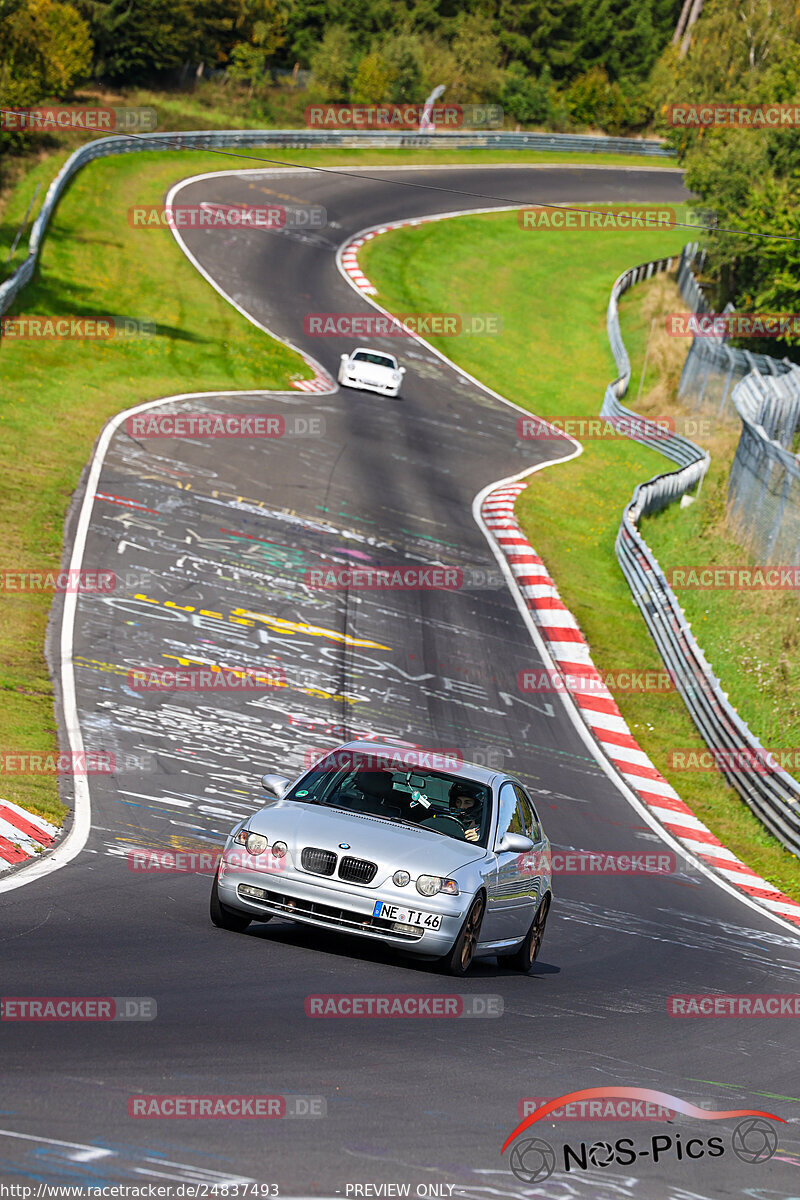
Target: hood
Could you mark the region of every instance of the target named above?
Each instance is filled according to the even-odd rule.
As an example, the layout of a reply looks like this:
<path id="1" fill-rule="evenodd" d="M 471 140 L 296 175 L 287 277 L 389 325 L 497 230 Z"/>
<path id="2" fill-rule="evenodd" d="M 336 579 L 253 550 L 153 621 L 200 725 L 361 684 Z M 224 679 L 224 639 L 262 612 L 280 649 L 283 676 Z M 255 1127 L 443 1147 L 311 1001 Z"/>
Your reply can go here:
<path id="1" fill-rule="evenodd" d="M 484 857 L 486 852 L 483 848 L 427 830 L 414 828 L 375 817 L 359 815 L 295 801 L 280 801 L 261 810 L 248 821 L 249 830 L 263 834 L 271 842 L 285 840 L 295 863 L 299 863 L 300 853 L 304 847 L 311 846 L 369 860 L 378 864 L 379 870 L 374 881 L 376 885 L 399 869 L 406 869 L 414 879 L 421 874 L 448 876 L 461 867 Z M 348 843 L 349 849 L 339 848 L 341 842 Z"/>

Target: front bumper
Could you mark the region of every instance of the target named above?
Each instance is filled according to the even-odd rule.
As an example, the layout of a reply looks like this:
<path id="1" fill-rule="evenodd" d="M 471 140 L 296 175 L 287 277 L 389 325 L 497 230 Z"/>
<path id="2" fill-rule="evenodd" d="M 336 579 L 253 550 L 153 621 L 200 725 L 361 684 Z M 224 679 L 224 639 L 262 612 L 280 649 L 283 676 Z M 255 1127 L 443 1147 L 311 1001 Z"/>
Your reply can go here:
<path id="1" fill-rule="evenodd" d="M 471 897 L 467 895 L 423 897 L 411 886 L 401 889 L 389 882 L 379 886 L 348 885 L 337 878 L 319 877 L 288 865 L 282 870 L 256 870 L 226 863 L 222 860 L 218 880 L 219 898 L 226 906 L 246 914 L 255 920 L 264 915 L 282 916 L 293 921 L 327 929 L 333 929 L 404 948 L 418 955 L 439 957 L 449 952 L 460 930 Z M 377 901 L 439 915 L 442 919 L 439 929 L 415 929 L 404 932 L 392 928 L 394 922 L 372 915 Z M 262 899 L 240 894 L 241 886 L 257 888 L 265 893 Z"/>
<path id="2" fill-rule="evenodd" d="M 383 395 L 394 396 L 398 394 L 400 385 L 399 383 L 388 383 L 384 385 L 375 385 L 367 383 L 355 377 L 351 377 L 345 373 L 340 378 L 339 382 L 348 387 L 359 390 L 366 390 L 374 393 Z"/>

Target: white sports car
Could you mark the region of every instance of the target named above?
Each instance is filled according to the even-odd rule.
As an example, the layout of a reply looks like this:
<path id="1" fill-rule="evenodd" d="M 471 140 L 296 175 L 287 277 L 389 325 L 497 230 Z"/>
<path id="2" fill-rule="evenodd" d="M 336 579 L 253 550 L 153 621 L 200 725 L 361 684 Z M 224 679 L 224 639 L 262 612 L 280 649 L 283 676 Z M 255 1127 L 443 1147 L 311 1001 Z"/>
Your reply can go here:
<path id="1" fill-rule="evenodd" d="M 397 396 L 406 369 L 399 366 L 396 358 L 389 354 L 358 347 L 349 356 L 342 353 L 338 375 L 338 383 L 353 388 L 372 391 L 392 397 Z"/>

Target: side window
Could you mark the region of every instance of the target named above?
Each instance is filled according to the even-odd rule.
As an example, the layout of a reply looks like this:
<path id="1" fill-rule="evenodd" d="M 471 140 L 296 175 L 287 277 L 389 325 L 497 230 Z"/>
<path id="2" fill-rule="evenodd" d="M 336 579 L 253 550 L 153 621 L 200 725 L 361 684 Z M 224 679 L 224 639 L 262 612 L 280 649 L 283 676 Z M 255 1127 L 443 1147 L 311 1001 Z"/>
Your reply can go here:
<path id="1" fill-rule="evenodd" d="M 497 836 L 497 843 L 501 840 L 505 833 L 525 834 L 524 819 L 521 812 L 516 791 L 513 785 L 505 782 L 501 787 L 499 801 L 499 814 Z"/>
<path id="2" fill-rule="evenodd" d="M 525 832 L 535 844 L 540 841 L 542 836 L 539 822 L 532 804 L 524 789 L 519 785 L 515 785 L 515 790 L 524 816 Z"/>

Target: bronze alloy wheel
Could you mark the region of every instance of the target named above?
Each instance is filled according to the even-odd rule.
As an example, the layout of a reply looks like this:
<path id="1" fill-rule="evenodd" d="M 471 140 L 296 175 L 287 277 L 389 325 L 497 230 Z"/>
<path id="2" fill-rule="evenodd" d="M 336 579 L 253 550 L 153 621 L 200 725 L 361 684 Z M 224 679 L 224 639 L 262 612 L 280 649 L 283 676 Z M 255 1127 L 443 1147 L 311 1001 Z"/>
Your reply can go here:
<path id="1" fill-rule="evenodd" d="M 450 953 L 444 958 L 443 963 L 448 971 L 452 974 L 461 976 L 467 973 L 473 960 L 477 946 L 485 907 L 485 897 L 480 894 L 474 898 L 463 925 Z"/>
<path id="2" fill-rule="evenodd" d="M 550 901 L 549 896 L 545 896 L 536 912 L 527 935 L 522 943 L 512 955 L 498 956 L 502 962 L 525 974 L 530 972 L 540 951 L 544 936 Z"/>

